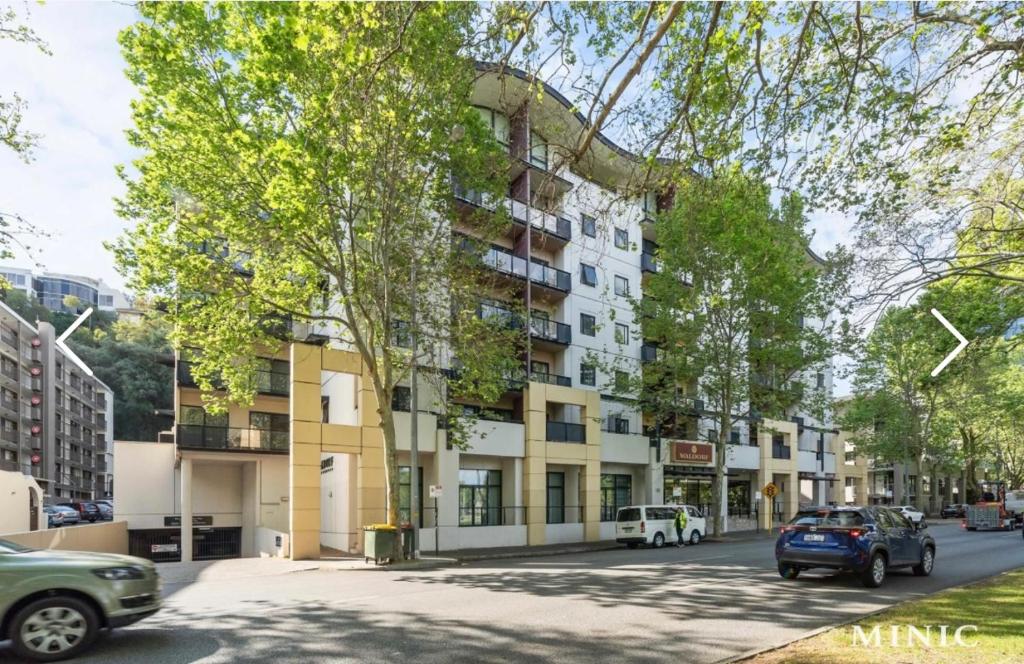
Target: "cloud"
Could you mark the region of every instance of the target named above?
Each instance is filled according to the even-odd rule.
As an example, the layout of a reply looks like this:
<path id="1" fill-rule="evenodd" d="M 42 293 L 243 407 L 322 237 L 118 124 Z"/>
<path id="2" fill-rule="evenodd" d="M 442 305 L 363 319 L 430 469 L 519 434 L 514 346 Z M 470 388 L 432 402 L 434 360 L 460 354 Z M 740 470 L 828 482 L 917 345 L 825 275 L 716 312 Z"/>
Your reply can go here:
<path id="1" fill-rule="evenodd" d="M 94 3 L 57 3 L 31 7 L 27 22 L 48 44 L 53 53 L 50 57 L 28 46 L 7 41 L 0 42 L 0 57 L 4 72 L 0 85 L 6 94 L 16 90 L 28 103 L 24 128 L 42 135 L 33 163 L 26 165 L 7 151 L 0 151 L 0 210 L 18 213 L 53 237 L 29 242 L 36 250 L 36 259 L 48 270 L 95 276 L 117 287 L 124 285 L 102 243 L 119 235 L 125 225 L 113 212 L 113 198 L 123 191 L 114 169 L 117 164 L 130 162 L 134 155 L 123 133 L 130 125 L 130 103 L 135 91 L 123 74 L 124 66 L 117 41 L 117 33 L 136 19 L 136 11 L 127 5 Z M 27 267 L 33 265 L 28 256 L 19 256 L 15 263 Z"/>

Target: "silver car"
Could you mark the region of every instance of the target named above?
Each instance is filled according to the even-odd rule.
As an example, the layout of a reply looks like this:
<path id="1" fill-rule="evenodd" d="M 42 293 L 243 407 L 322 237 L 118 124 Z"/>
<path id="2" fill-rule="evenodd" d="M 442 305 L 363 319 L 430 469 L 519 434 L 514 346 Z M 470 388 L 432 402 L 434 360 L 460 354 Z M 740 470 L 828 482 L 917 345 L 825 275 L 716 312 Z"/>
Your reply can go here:
<path id="1" fill-rule="evenodd" d="M 159 578 L 153 561 L 124 555 L 99 553 L 32 549 L 0 538 L 0 641 L 10 639 L 16 655 L 38 661 L 56 661 L 78 655 L 92 644 L 100 629 L 129 625 L 155 613 L 161 606 Z"/>

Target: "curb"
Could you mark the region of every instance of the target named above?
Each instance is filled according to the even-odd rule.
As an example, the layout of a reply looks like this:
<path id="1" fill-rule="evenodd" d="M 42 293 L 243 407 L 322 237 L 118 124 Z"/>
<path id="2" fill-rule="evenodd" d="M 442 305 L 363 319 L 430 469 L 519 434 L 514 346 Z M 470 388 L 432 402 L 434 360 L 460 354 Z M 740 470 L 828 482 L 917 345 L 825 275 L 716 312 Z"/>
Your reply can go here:
<path id="1" fill-rule="evenodd" d="M 584 547 L 575 547 L 555 550 L 539 551 L 508 552 L 492 554 L 482 554 L 463 556 L 458 556 L 454 559 L 460 563 L 519 558 L 529 558 L 597 552 L 619 549 L 621 545 L 617 543 L 612 543 L 607 545 Z"/>

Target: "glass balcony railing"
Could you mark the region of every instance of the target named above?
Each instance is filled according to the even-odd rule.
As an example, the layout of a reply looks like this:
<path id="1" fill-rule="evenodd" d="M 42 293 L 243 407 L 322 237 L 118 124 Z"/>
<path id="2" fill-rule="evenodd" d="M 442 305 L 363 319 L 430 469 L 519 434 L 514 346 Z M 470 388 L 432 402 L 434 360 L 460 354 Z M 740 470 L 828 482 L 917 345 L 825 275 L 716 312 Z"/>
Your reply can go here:
<path id="1" fill-rule="evenodd" d="M 268 452 L 287 453 L 289 449 L 289 433 L 285 431 L 275 431 L 262 429 L 178 424 L 176 442 L 179 448 L 193 449 Z"/>
<path id="2" fill-rule="evenodd" d="M 530 327 L 531 335 L 538 339 L 549 341 L 563 345 L 569 345 L 571 342 L 571 326 L 567 324 L 534 315 L 530 320 Z"/>
<path id="3" fill-rule="evenodd" d="M 583 424 L 553 421 L 549 420 L 546 424 L 546 441 L 555 442 L 582 443 L 586 443 L 586 430 Z"/>
<path id="4" fill-rule="evenodd" d="M 563 376 L 555 374 L 533 371 L 530 374 L 530 380 L 536 382 L 567 387 L 571 387 L 572 383 L 571 378 L 567 376 Z"/>
<path id="5" fill-rule="evenodd" d="M 654 255 L 645 252 L 641 254 L 641 268 L 642 272 L 653 273 L 658 273 L 658 266 L 657 261 Z"/>
<path id="6" fill-rule="evenodd" d="M 526 259 L 495 247 L 491 247 L 481 258 L 483 264 L 501 273 L 526 279 L 528 268 Z M 571 275 L 567 272 L 549 266 L 530 262 L 529 267 L 529 278 L 533 283 L 568 293 L 571 289 Z"/>

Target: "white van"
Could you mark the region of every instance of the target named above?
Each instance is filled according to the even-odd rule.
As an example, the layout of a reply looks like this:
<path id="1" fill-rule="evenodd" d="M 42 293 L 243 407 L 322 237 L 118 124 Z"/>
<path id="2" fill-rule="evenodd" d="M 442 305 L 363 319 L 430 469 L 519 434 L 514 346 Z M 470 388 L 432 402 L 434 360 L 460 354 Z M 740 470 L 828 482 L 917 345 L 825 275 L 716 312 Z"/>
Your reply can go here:
<path id="1" fill-rule="evenodd" d="M 640 544 L 649 544 L 658 549 L 668 543 L 677 543 L 677 536 L 674 523 L 676 514 L 681 508 L 687 510 L 687 525 L 683 533 L 683 540 L 692 544 L 698 544 L 707 532 L 705 518 L 697 508 L 689 505 L 641 505 L 623 507 L 618 510 L 616 518 L 616 542 L 626 543 L 629 548 L 635 548 Z"/>

